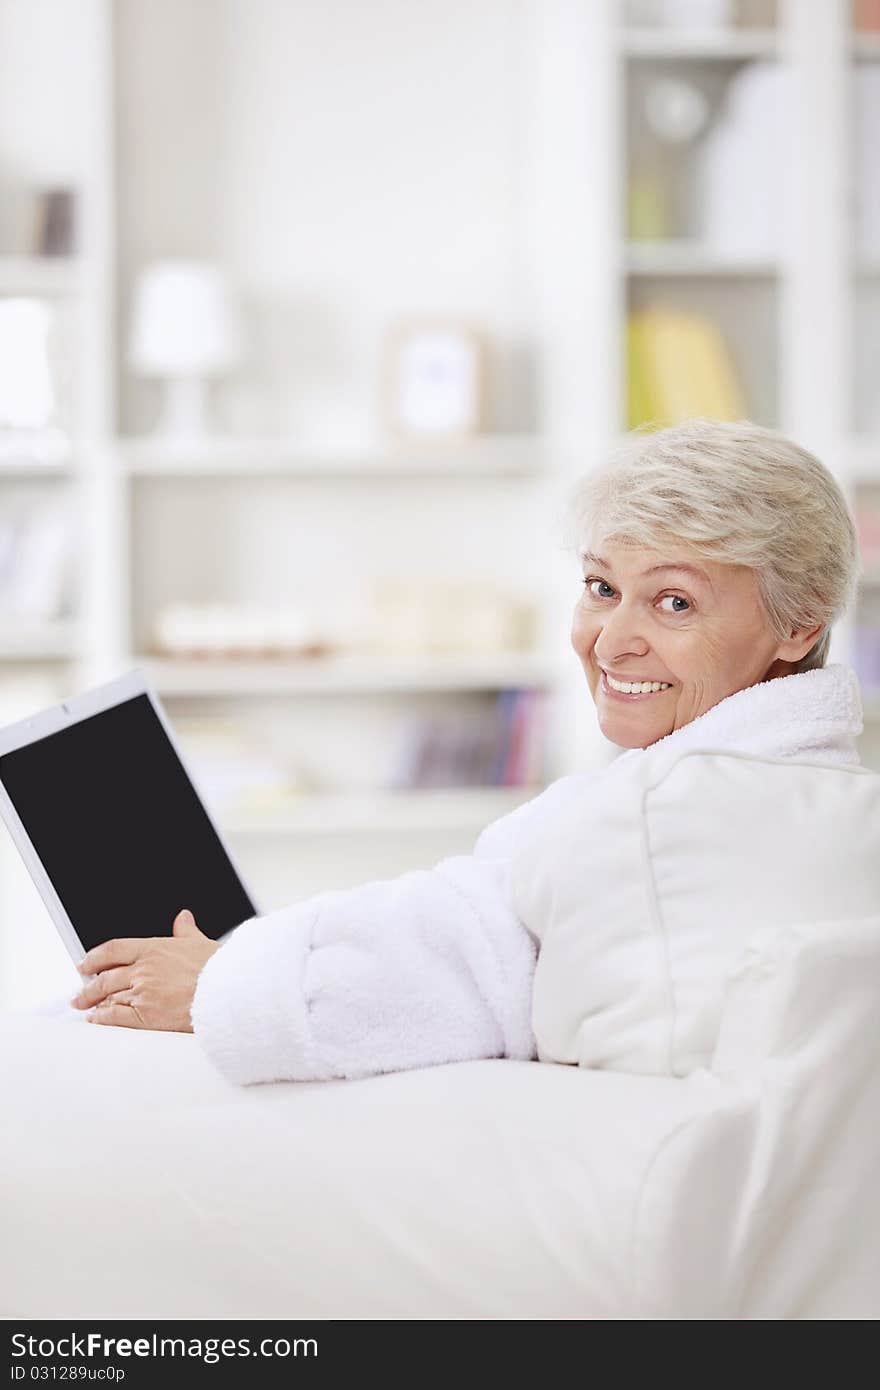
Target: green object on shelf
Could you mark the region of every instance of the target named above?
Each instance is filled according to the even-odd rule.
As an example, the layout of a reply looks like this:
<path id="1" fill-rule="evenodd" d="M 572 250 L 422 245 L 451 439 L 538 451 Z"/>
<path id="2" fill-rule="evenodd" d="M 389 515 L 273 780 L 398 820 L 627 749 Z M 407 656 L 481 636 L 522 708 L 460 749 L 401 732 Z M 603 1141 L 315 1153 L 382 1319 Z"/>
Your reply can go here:
<path id="1" fill-rule="evenodd" d="M 626 363 L 627 401 L 627 424 L 630 429 L 650 423 L 652 415 L 652 396 L 649 377 L 646 368 L 644 337 L 646 330 L 644 319 L 637 315 L 629 315 L 626 326 L 627 359 Z"/>
<path id="2" fill-rule="evenodd" d="M 660 179 L 651 174 L 632 175 L 629 183 L 627 219 L 629 240 L 662 240 L 668 238 L 671 234 L 668 198 L 664 185 Z"/>

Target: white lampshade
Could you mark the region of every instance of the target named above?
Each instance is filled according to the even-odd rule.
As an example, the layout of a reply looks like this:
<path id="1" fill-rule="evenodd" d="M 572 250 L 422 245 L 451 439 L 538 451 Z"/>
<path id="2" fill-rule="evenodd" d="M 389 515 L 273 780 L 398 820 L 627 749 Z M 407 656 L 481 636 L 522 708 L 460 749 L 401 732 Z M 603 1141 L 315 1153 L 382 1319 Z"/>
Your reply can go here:
<path id="1" fill-rule="evenodd" d="M 181 260 L 159 262 L 143 270 L 136 285 L 129 350 L 129 363 L 135 371 L 146 376 L 171 377 L 199 377 L 222 372 L 236 364 L 240 355 L 240 339 L 237 318 L 226 278 L 218 268 L 208 263 Z"/>

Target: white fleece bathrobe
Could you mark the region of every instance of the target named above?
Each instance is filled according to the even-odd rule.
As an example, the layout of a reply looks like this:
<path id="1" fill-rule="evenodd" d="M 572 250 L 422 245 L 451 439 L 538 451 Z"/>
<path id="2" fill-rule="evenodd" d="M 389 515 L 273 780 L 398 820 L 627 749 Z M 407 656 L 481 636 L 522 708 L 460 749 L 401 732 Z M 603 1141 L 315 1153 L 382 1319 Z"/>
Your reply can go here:
<path id="1" fill-rule="evenodd" d="M 376 1073 L 482 1058 L 540 1059 L 651 1071 L 652 1063 L 617 1054 L 602 1037 L 603 1011 L 596 1009 L 597 1040 L 590 1055 L 565 1056 L 552 1032 L 552 979 L 559 979 L 560 961 L 549 961 L 542 991 L 544 907 L 549 898 L 529 890 L 542 875 L 541 846 L 583 830 L 583 855 L 573 854 L 552 868 L 565 895 L 583 893 L 583 933 L 590 933 L 589 904 L 596 867 L 590 856 L 590 834 L 601 834 L 603 798 L 626 790 L 626 779 L 649 765 L 659 771 L 688 750 L 724 751 L 839 765 L 858 765 L 855 737 L 863 730 L 858 681 L 848 666 L 834 666 L 771 680 L 729 696 L 695 720 L 644 750 L 628 750 L 603 771 L 568 775 L 481 833 L 471 854 L 449 857 L 431 868 L 341 891 L 330 891 L 241 924 L 209 959 L 198 979 L 191 1012 L 196 1039 L 217 1068 L 232 1083 L 364 1077 Z M 543 1025 L 533 1006 L 540 990 Z"/>

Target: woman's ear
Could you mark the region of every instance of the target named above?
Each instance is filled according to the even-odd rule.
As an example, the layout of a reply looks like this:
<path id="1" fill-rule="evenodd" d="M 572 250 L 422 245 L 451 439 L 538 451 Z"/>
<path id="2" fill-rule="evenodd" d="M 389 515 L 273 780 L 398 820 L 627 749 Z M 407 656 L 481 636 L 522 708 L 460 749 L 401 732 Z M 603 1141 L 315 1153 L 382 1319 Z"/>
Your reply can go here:
<path id="1" fill-rule="evenodd" d="M 824 629 L 825 624 L 821 623 L 811 628 L 795 629 L 792 633 L 792 637 L 780 643 L 777 649 L 777 657 L 794 664 L 802 660 L 815 644 Z"/>

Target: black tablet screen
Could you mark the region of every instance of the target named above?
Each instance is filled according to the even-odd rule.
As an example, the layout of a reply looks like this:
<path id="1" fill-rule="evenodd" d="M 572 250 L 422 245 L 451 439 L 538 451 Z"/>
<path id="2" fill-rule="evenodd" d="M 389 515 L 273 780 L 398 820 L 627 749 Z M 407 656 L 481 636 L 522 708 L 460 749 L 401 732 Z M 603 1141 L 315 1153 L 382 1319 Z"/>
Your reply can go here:
<path id="1" fill-rule="evenodd" d="M 178 910 L 189 907 L 200 929 L 215 940 L 257 912 L 218 838 L 147 694 L 140 695 L 0 757 L 0 778 L 85 949 L 110 938 L 168 935 Z"/>

